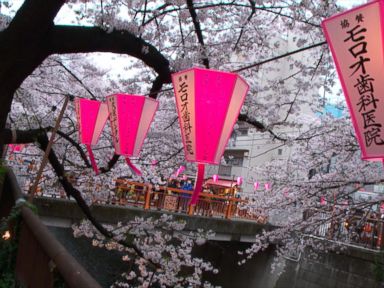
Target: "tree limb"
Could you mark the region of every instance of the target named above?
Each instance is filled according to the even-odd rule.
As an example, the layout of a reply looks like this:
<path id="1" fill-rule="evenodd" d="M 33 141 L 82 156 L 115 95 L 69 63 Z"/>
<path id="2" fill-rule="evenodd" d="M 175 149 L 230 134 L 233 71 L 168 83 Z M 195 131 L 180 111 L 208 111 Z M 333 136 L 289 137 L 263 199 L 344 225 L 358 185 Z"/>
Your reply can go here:
<path id="1" fill-rule="evenodd" d="M 205 46 L 202 32 L 196 11 L 194 7 L 193 0 L 188 0 L 186 1 L 187 3 L 188 9 L 192 18 L 192 19 L 195 29 L 196 34 L 199 42 L 201 46 L 203 55 L 202 56 L 202 61 L 204 65 L 208 70 L 209 68 L 209 61 L 206 52 L 206 48 Z"/>
<path id="2" fill-rule="evenodd" d="M 111 32 L 107 32 L 97 27 L 66 26 L 56 25 L 52 29 L 47 41 L 49 42 L 49 54 L 80 53 L 97 52 L 110 52 L 130 55 L 143 61 L 148 66 L 154 69 L 164 83 L 171 83 L 171 74 L 169 66 L 169 62 L 155 47 L 127 31 L 114 30 Z"/>

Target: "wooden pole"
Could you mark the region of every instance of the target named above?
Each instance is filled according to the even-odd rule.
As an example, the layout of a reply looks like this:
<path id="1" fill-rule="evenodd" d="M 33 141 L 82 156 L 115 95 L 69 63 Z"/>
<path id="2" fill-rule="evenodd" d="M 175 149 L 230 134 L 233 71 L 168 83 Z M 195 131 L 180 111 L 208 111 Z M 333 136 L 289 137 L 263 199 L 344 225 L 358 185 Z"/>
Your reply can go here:
<path id="1" fill-rule="evenodd" d="M 40 166 L 35 180 L 29 191 L 29 193 L 28 202 L 32 202 L 32 200 L 36 192 L 41 176 L 46 165 L 48 161 L 48 157 L 53 144 L 54 139 L 56 135 L 56 133 L 60 126 L 60 124 L 69 101 L 69 96 L 65 96 L 65 100 L 63 106 L 57 119 L 48 144 L 46 149 Z"/>
<path id="2" fill-rule="evenodd" d="M 145 198 L 144 209 L 147 210 L 150 208 L 150 198 L 152 191 L 152 185 L 150 184 L 146 186 L 143 186 L 147 188 L 145 192 Z"/>

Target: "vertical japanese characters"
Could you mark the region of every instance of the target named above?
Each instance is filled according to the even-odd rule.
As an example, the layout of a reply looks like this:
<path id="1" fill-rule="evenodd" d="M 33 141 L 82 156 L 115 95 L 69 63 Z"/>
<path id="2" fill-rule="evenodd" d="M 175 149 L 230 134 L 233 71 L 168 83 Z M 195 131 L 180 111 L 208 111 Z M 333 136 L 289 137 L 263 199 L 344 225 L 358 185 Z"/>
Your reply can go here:
<path id="1" fill-rule="evenodd" d="M 179 93 L 180 100 L 181 106 L 180 104 L 181 109 L 180 111 L 182 124 L 182 128 L 184 132 L 185 141 L 186 149 L 190 155 L 194 155 L 194 151 L 191 138 L 192 137 L 191 132 L 192 134 L 192 125 L 191 121 L 190 112 L 188 109 L 189 104 L 188 85 L 188 74 L 183 74 L 185 75 L 180 75 L 178 78 L 178 84 L 177 89 Z"/>
<path id="2" fill-rule="evenodd" d="M 346 36 L 344 41 L 348 46 L 348 52 L 352 55 L 355 60 L 349 67 L 351 72 L 350 78 L 353 82 L 359 98 L 356 104 L 360 115 L 363 121 L 364 135 L 365 146 L 370 147 L 373 143 L 376 145 L 384 145 L 384 142 L 382 138 L 382 124 L 377 122 L 376 118 L 377 110 L 377 105 L 381 104 L 379 99 L 375 95 L 375 79 L 370 75 L 369 71 L 366 67 L 366 63 L 372 61 L 368 54 L 369 46 L 366 40 L 367 29 L 364 24 L 364 17 L 363 13 L 357 13 L 354 18 L 354 22 L 350 23 L 347 19 L 343 19 L 340 24 Z"/>

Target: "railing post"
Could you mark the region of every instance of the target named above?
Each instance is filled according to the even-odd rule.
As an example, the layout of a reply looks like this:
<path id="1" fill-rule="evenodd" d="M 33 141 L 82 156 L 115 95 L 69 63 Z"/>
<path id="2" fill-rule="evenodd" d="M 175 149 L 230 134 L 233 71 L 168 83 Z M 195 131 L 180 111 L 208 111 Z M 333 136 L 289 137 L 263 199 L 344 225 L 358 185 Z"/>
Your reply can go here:
<path id="1" fill-rule="evenodd" d="M 229 198 L 227 209 L 225 213 L 225 219 L 231 219 L 232 202 L 232 200 L 233 199 Z"/>
<path id="2" fill-rule="evenodd" d="M 188 205 L 188 215 L 194 215 L 194 212 L 196 205 L 190 205 L 192 204 Z"/>
<path id="3" fill-rule="evenodd" d="M 145 193 L 144 210 L 148 210 L 150 207 L 150 198 L 152 191 L 152 185 L 150 184 L 146 186 L 147 188 L 145 192 Z"/>

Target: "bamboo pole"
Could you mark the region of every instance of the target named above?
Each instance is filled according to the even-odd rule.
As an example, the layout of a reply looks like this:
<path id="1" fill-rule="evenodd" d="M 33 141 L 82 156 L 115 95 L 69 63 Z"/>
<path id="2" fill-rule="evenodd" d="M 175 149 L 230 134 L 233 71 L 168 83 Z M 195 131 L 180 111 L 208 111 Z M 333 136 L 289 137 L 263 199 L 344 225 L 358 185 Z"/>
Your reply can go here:
<path id="1" fill-rule="evenodd" d="M 52 147 L 54 139 L 58 130 L 68 103 L 69 101 L 69 96 L 65 96 L 65 100 L 59 115 L 57 119 L 48 144 L 46 149 L 40 166 L 37 175 L 33 184 L 29 190 L 28 202 L 32 202 L 34 196 L 36 192 L 41 176 L 46 165 L 48 161 L 48 157 Z"/>

